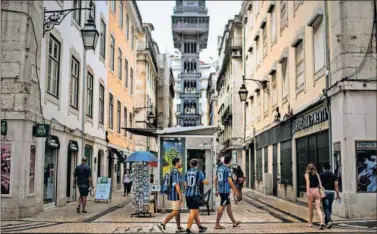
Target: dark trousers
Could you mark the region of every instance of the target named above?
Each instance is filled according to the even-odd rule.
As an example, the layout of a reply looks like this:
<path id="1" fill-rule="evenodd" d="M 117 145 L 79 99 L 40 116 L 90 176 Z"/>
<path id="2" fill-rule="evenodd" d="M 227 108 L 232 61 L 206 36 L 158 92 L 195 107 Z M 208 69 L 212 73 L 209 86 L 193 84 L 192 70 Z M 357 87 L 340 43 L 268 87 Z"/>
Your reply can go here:
<path id="1" fill-rule="evenodd" d="M 325 191 L 325 193 L 326 197 L 322 198 L 322 205 L 324 210 L 325 216 L 325 222 L 326 224 L 331 221 L 332 208 L 333 200 L 334 202 L 334 197 L 335 193 L 331 191 Z"/>
<path id="2" fill-rule="evenodd" d="M 131 190 L 131 186 L 132 182 L 130 183 L 124 183 L 124 194 L 130 194 Z"/>

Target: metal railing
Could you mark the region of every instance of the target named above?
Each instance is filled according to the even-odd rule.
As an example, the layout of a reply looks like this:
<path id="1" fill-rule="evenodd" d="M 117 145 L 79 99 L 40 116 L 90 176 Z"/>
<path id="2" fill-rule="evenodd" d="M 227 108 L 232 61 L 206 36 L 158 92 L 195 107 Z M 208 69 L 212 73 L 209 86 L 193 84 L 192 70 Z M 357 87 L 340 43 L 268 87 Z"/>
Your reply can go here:
<path id="1" fill-rule="evenodd" d="M 173 23 L 172 28 L 174 30 L 208 30 L 209 28 L 209 24 L 207 23 L 186 23 L 180 22 L 178 23 Z"/>

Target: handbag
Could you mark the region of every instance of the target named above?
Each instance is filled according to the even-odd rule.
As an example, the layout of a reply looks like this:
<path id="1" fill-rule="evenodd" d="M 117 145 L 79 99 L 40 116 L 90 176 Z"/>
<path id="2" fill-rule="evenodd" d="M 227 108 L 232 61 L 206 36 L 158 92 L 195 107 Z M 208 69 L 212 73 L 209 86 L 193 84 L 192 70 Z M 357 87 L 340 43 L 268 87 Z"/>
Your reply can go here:
<path id="1" fill-rule="evenodd" d="M 322 185 L 321 180 L 317 172 L 317 176 L 319 181 L 319 193 L 321 198 L 322 198 L 326 197 L 325 190 Z"/>

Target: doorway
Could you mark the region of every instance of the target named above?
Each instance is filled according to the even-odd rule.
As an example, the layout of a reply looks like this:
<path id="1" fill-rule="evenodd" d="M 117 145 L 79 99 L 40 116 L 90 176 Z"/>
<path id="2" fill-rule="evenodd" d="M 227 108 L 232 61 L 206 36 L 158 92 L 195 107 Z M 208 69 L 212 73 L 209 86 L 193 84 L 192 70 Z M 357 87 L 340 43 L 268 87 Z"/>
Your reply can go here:
<path id="1" fill-rule="evenodd" d="M 197 165 L 198 170 L 202 171 L 204 175 L 204 177 L 208 179 L 206 173 L 205 154 L 205 150 L 195 150 L 189 149 L 191 150 L 187 150 L 187 171 L 191 168 L 190 164 L 190 160 L 194 159 L 198 160 L 198 167 Z M 200 193 L 203 194 L 204 192 L 204 185 L 202 184 L 200 184 Z"/>
<path id="2" fill-rule="evenodd" d="M 246 188 L 250 188 L 250 178 L 249 180 L 250 176 L 250 160 L 249 155 L 250 157 L 249 150 L 250 149 L 246 149 L 245 151 L 246 163 L 246 182 L 245 184 Z"/>
<path id="3" fill-rule="evenodd" d="M 56 185 L 57 179 L 56 181 L 57 169 L 57 150 L 46 147 L 45 151 L 44 166 L 44 189 L 43 200 L 44 204 L 49 204 L 49 206 L 55 206 L 56 198 Z"/>
<path id="4" fill-rule="evenodd" d="M 104 155 L 104 151 L 103 150 L 99 150 L 98 152 L 98 156 L 97 171 L 97 178 L 101 177 L 102 173 L 101 169 L 102 167 L 102 160 Z"/>
<path id="5" fill-rule="evenodd" d="M 277 166 L 278 165 L 277 158 L 277 154 L 278 148 L 277 144 L 274 144 L 273 147 L 273 163 L 272 161 L 273 169 L 273 174 L 272 172 L 273 180 L 273 195 L 276 196 L 277 196 L 277 185 L 278 187 L 277 178 L 278 169 Z"/>
<path id="6" fill-rule="evenodd" d="M 254 144 L 251 144 L 250 147 L 249 151 L 250 159 L 250 189 L 254 189 L 255 187 L 255 178 L 256 174 L 255 169 L 255 157 L 254 148 Z"/>
<path id="7" fill-rule="evenodd" d="M 76 188 L 73 188 L 72 185 L 74 181 L 74 172 L 77 165 L 77 152 L 68 151 L 67 166 L 67 180 L 66 191 L 67 203 L 76 201 Z"/>

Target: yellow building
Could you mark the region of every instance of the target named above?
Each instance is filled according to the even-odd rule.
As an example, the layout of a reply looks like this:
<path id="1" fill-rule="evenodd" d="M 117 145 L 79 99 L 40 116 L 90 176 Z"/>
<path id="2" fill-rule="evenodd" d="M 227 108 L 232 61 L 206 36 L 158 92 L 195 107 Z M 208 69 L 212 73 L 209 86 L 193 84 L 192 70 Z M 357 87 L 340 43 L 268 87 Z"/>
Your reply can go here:
<path id="1" fill-rule="evenodd" d="M 142 29 L 142 21 L 136 1 L 114 1 L 109 1 L 108 30 L 108 37 L 107 48 L 110 52 L 106 53 L 107 71 L 107 81 L 106 100 L 108 112 L 106 117 L 106 121 L 109 159 L 109 175 L 112 179 L 113 189 L 120 189 L 122 182 L 122 176 L 128 165 L 123 163 L 124 157 L 134 151 L 134 136 L 121 128 L 126 127 L 132 127 L 134 123 L 133 108 L 133 98 L 135 90 L 136 62 L 136 45 L 137 35 Z"/>

